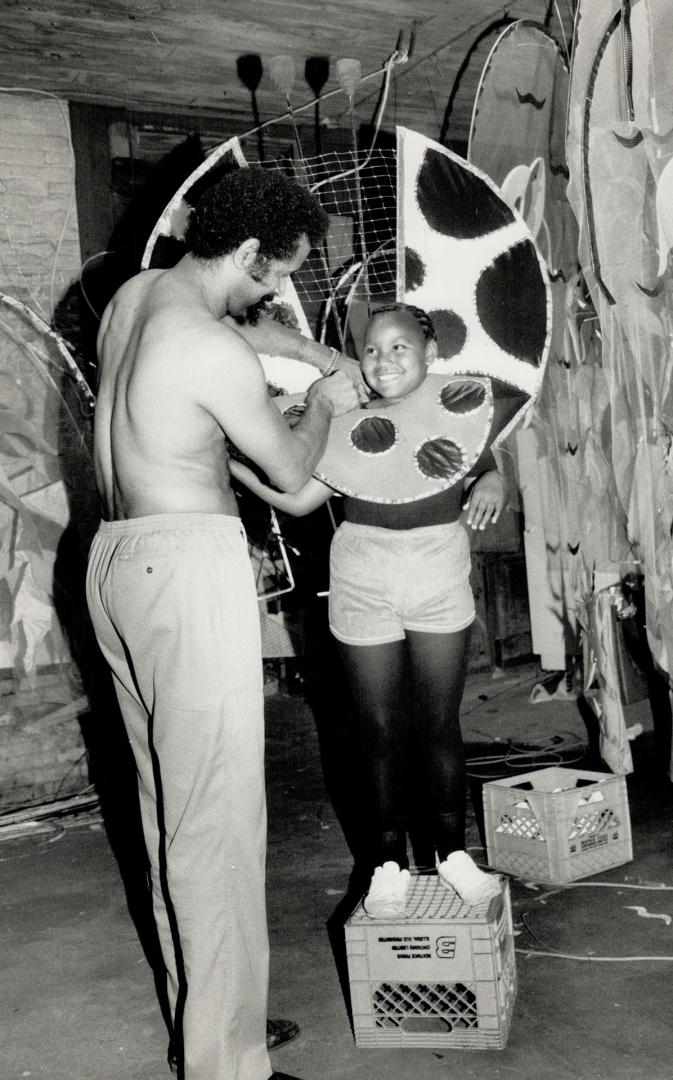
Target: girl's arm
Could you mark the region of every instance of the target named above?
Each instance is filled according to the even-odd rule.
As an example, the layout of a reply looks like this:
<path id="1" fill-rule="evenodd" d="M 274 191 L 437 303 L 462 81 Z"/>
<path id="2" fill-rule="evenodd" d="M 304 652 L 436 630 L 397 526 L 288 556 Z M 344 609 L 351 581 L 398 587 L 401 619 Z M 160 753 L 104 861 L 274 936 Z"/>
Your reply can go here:
<path id="1" fill-rule="evenodd" d="M 237 460 L 230 459 L 229 464 L 231 476 L 243 484 L 254 494 L 275 508 L 293 516 L 305 516 L 327 502 L 333 492 L 331 488 L 312 476 L 303 487 L 293 494 L 281 492 L 271 487 L 260 480 L 252 469 Z"/>

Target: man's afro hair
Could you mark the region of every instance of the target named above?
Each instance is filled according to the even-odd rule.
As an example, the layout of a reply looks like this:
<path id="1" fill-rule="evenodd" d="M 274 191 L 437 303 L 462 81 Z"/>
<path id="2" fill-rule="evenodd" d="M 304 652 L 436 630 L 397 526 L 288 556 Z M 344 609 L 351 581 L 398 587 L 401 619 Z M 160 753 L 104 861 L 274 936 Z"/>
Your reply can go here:
<path id="1" fill-rule="evenodd" d="M 247 238 L 254 237 L 260 241 L 260 256 L 267 259 L 286 260 L 293 256 L 301 236 L 305 233 L 312 248 L 326 235 L 329 219 L 316 198 L 308 191 L 276 169 L 257 167 L 237 169 L 208 189 L 197 202 L 190 216 L 185 238 L 186 247 L 198 259 L 214 259 L 235 251 Z"/>

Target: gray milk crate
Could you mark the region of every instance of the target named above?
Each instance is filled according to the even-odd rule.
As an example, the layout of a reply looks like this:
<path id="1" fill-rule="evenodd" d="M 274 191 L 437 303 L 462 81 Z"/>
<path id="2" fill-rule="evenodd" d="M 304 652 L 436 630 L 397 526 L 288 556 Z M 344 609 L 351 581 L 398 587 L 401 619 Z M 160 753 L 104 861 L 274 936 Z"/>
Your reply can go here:
<path id="1" fill-rule="evenodd" d="M 404 919 L 368 918 L 361 902 L 346 923 L 345 929 L 355 1041 L 358 1047 L 453 1047 L 457 1049 L 502 1049 L 506 1045 L 516 993 L 516 973 L 509 885 L 503 880 L 501 894 L 484 904 L 467 908 L 453 890 L 447 890 L 436 876 L 412 876 Z"/>

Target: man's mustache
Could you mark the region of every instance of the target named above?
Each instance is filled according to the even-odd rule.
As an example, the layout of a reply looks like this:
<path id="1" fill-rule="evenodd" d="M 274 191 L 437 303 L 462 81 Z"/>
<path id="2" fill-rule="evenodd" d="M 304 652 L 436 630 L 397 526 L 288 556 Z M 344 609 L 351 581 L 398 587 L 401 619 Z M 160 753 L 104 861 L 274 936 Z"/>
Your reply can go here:
<path id="1" fill-rule="evenodd" d="M 264 312 L 267 306 L 274 298 L 274 294 L 267 294 L 255 303 L 249 306 L 243 315 L 239 316 L 234 316 L 234 320 L 238 323 L 242 325 L 246 324 L 255 326 L 258 322 L 260 317 Z"/>

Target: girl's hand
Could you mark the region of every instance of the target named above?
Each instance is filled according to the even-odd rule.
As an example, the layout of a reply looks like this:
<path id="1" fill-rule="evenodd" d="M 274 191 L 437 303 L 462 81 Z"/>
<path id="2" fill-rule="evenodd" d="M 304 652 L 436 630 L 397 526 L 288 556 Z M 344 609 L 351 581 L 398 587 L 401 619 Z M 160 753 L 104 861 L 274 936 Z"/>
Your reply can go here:
<path id="1" fill-rule="evenodd" d="M 463 505 L 463 509 L 467 511 L 467 523 L 473 530 L 484 530 L 487 524 L 496 523 L 506 503 L 507 487 L 505 479 L 497 470 L 493 469 L 481 475 L 471 487 L 466 500 Z"/>

